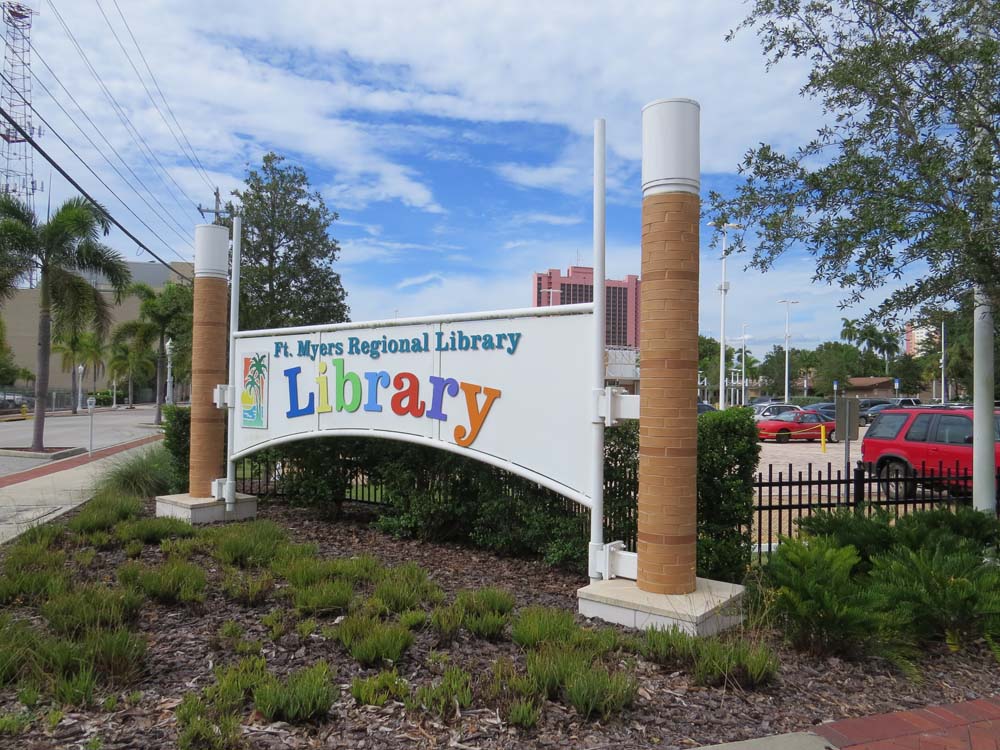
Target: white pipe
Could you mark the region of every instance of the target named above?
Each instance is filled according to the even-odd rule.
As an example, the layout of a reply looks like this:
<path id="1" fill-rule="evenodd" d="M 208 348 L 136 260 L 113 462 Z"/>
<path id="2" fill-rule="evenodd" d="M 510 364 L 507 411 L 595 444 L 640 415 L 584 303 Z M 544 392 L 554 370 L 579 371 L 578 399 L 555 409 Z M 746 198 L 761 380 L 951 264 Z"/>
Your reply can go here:
<path id="1" fill-rule="evenodd" d="M 591 489 L 591 526 L 589 552 L 589 574 L 591 579 L 601 578 L 597 563 L 604 545 L 603 528 L 604 439 L 605 422 L 603 418 L 597 415 L 596 405 L 601 392 L 605 389 L 606 308 L 605 267 L 606 213 L 606 181 L 605 120 L 597 119 L 594 124 L 593 244 L 593 312 L 594 334 L 593 368 L 594 388 L 594 409 L 592 430 Z"/>
<path id="2" fill-rule="evenodd" d="M 992 303 L 983 285 L 976 285 L 974 292 L 974 308 L 973 443 L 973 504 L 976 509 L 991 514 L 996 513 L 996 475 L 994 425 L 994 340 Z"/>
<path id="3" fill-rule="evenodd" d="M 239 392 L 236 365 L 236 356 L 235 335 L 239 329 L 240 270 L 241 260 L 241 243 L 242 221 L 238 214 L 233 215 L 233 233 L 232 244 L 230 322 L 228 381 L 231 395 Z M 236 403 L 228 403 L 227 439 L 227 472 L 224 492 L 227 513 L 235 512 L 235 500 L 236 461 L 233 456 L 234 451 L 237 407 Z"/>
<path id="4" fill-rule="evenodd" d="M 941 381 L 942 385 L 941 392 L 941 404 L 947 403 L 948 399 L 947 389 L 946 368 L 946 332 L 945 321 L 941 322 L 941 339 L 940 343 L 941 353 Z"/>
<path id="5" fill-rule="evenodd" d="M 725 329 L 726 319 L 726 298 L 728 289 L 726 275 L 726 246 L 727 232 L 723 226 L 722 271 L 722 280 L 720 285 L 721 301 L 720 344 L 719 410 L 725 410 L 726 406 L 725 383 L 726 357 L 726 333 Z"/>

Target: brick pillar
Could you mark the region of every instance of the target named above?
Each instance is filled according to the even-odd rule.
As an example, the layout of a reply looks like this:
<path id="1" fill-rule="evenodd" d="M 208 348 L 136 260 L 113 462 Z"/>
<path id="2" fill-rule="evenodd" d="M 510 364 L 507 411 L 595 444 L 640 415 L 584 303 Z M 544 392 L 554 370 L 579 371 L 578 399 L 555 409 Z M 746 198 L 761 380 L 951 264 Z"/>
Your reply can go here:
<path id="1" fill-rule="evenodd" d="M 643 111 L 643 175 L 641 297 L 640 443 L 638 511 L 638 586 L 641 590 L 661 594 L 686 594 L 696 590 L 697 409 L 699 262 L 699 209 L 698 104 L 689 100 L 666 100 L 648 105 Z"/>
<path id="2" fill-rule="evenodd" d="M 215 386 L 227 382 L 228 322 L 228 229 L 217 225 L 197 225 L 195 235 L 195 270 L 192 349 L 192 366 L 189 489 L 190 496 L 201 498 L 211 497 L 211 481 L 224 477 L 223 456 L 226 411 L 215 406 L 213 396 Z"/>

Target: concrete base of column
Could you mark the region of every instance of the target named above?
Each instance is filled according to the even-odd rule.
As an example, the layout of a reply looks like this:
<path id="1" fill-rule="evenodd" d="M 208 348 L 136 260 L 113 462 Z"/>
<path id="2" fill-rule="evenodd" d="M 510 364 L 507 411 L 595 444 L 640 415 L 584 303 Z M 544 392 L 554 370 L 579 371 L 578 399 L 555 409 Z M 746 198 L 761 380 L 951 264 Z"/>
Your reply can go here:
<path id="1" fill-rule="evenodd" d="M 257 509 L 257 497 L 237 492 L 235 508 L 230 514 L 226 512 L 225 501 L 212 498 L 201 498 L 193 497 L 188 493 L 156 497 L 156 516 L 179 518 L 195 525 L 226 521 L 250 520 L 256 517 Z"/>
<path id="2" fill-rule="evenodd" d="M 742 621 L 742 606 L 743 586 L 701 578 L 696 578 L 696 588 L 693 593 L 677 595 L 656 594 L 640 590 L 634 580 L 620 578 L 594 582 L 578 591 L 579 611 L 584 616 L 639 629 L 676 627 L 692 635 L 710 636 L 737 625 Z"/>

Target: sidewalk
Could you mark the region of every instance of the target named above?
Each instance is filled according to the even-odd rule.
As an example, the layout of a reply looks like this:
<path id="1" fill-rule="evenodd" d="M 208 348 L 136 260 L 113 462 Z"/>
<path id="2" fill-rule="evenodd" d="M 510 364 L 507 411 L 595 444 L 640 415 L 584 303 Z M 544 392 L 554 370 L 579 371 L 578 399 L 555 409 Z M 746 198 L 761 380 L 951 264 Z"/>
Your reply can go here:
<path id="1" fill-rule="evenodd" d="M 95 451 L 92 457 L 85 454 L 53 462 L 24 471 L 0 477 L 0 544 L 15 537 L 29 527 L 58 517 L 88 499 L 97 478 L 127 452 L 142 450 L 147 446 L 162 439 L 162 435 L 153 435 Z"/>
<path id="2" fill-rule="evenodd" d="M 1000 696 L 960 703 L 838 721 L 817 726 L 813 732 L 802 732 L 711 746 L 716 750 L 1000 750 Z"/>

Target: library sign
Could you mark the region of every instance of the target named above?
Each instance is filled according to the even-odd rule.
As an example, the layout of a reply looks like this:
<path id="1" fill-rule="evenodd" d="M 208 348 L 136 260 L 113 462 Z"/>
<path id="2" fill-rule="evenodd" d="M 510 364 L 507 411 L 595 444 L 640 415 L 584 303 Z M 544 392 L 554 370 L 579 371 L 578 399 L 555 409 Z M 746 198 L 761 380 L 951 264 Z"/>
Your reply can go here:
<path id="1" fill-rule="evenodd" d="M 587 505 L 589 490 L 590 441 L 588 405 L 594 402 L 589 366 L 593 356 L 592 305 L 583 305 L 381 322 L 239 332 L 234 337 L 236 359 L 234 460 L 269 446 L 312 437 L 344 435 L 382 437 L 435 446 L 473 457 L 530 479 Z"/>

